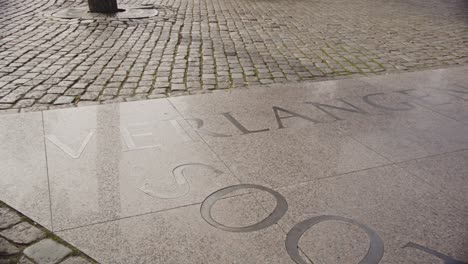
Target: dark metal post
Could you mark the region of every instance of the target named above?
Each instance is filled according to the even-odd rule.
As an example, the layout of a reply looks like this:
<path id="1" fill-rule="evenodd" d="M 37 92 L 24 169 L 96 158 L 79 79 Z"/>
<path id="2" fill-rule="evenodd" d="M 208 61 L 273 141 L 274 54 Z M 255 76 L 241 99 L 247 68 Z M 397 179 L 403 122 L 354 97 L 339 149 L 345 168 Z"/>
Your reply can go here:
<path id="1" fill-rule="evenodd" d="M 90 12 L 95 13 L 114 13 L 118 12 L 117 0 L 88 0 L 88 4 L 89 6 Z"/>

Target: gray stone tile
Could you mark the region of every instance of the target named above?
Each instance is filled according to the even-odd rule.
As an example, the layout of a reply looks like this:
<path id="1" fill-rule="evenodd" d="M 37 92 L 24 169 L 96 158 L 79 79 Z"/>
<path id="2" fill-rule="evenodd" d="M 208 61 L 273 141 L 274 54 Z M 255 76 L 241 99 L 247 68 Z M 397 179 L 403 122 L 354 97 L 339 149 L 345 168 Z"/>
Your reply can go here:
<path id="1" fill-rule="evenodd" d="M 145 215 L 80 228 L 71 230 L 58 232 L 59 236 L 70 242 L 101 263 L 113 263 L 117 264 L 130 263 L 293 263 L 285 252 L 284 243 L 284 234 L 278 226 L 274 225 L 261 230 L 249 233 L 234 233 L 221 230 L 210 225 L 200 216 L 199 205 L 195 205 L 163 212 Z M 266 217 L 268 213 L 249 195 L 219 200 L 213 208 L 214 217 L 224 225 L 239 226 L 244 226 L 255 223 Z"/>
<path id="2" fill-rule="evenodd" d="M 352 173 L 342 176 L 324 179 L 277 189 L 286 199 L 289 205 L 289 210 L 279 223 L 288 233 L 295 225 L 310 218 L 321 216 L 338 216 L 353 220 L 374 230 L 384 243 L 384 254 L 380 263 L 438 263 L 443 261 L 432 255 L 411 247 L 405 247 L 411 242 L 440 252 L 460 261 L 468 261 L 466 236 L 468 231 L 466 224 L 466 214 L 456 208 L 450 199 L 440 195 L 439 191 L 394 165 L 390 165 Z M 363 229 L 357 225 L 331 217 L 313 226 L 304 234 L 299 242 L 299 246 L 313 263 L 358 263 L 365 255 L 369 247 L 369 239 Z M 268 211 L 276 205 L 273 198 L 263 192 L 256 192 L 255 195 Z"/>
<path id="3" fill-rule="evenodd" d="M 468 98 L 466 102 L 454 102 L 436 106 L 431 107 L 431 109 L 441 114 L 454 119 L 463 123 L 468 124 Z"/>
<path id="4" fill-rule="evenodd" d="M 0 185 L 3 189 L 0 193 L 0 199 L 37 222 L 46 227 L 50 228 L 51 226 L 48 183 L 47 178 L 43 126 L 41 113 L 24 113 L 26 114 L 4 115 L 0 116 L 0 156 L 3 157 L 0 162 L 2 168 L 0 180 Z"/>
<path id="5" fill-rule="evenodd" d="M 398 164 L 398 165 L 417 177 L 431 185 L 435 188 L 440 190 L 443 197 L 457 201 L 460 208 L 468 212 L 468 177 L 468 150 L 456 152 L 425 158 L 410 161 Z"/>
<path id="6" fill-rule="evenodd" d="M 349 135 L 393 162 L 397 162 L 419 158 L 463 149 L 468 147 L 468 127 L 464 124 L 425 109 L 419 108 L 406 111 L 399 111 L 392 114 L 370 116 L 366 118 L 358 118 L 350 119 L 340 122 L 339 125 L 345 135 Z"/>
<path id="7" fill-rule="evenodd" d="M 101 138 L 97 132 L 95 139 L 91 140 L 88 146 L 78 160 L 72 158 L 59 149 L 51 147 L 48 152 L 51 187 L 51 193 L 54 229 L 58 230 L 152 212 L 201 202 L 211 192 L 223 187 L 239 182 L 208 148 L 201 142 L 187 143 L 180 145 L 124 151 L 115 140 L 106 140 L 113 137 Z"/>
<path id="8" fill-rule="evenodd" d="M 62 260 L 72 252 L 70 249 L 55 241 L 50 239 L 44 239 L 28 247 L 24 250 L 24 254 L 39 264 L 54 264 L 58 263 Z"/>

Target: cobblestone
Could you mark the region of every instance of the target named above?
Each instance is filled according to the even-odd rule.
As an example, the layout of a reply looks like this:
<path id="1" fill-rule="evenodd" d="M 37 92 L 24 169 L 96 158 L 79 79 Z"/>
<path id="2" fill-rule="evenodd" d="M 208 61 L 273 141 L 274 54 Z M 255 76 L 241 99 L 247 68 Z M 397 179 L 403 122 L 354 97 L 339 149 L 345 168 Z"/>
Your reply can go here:
<path id="1" fill-rule="evenodd" d="M 61 96 L 53 103 L 57 105 L 60 104 L 68 104 L 73 102 L 75 98 L 76 97 L 70 96 Z"/>
<path id="2" fill-rule="evenodd" d="M 29 244 L 37 240 L 45 237 L 45 233 L 36 227 L 26 222 L 23 222 L 1 232 L 0 235 L 9 240 L 15 243 L 22 244 Z"/>
<path id="3" fill-rule="evenodd" d="M 15 212 L 8 208 L 4 207 L 0 207 L 0 229 L 2 229 L 7 228 L 16 224 L 20 222 L 21 221 L 21 217 L 15 213 Z"/>
<path id="4" fill-rule="evenodd" d="M 0 264 L 53 264 L 58 263 L 63 264 L 91 264 L 97 263 L 66 243 L 60 240 L 49 232 L 26 217 L 21 215 L 4 204 L 0 200 Z"/>
<path id="5" fill-rule="evenodd" d="M 6 240 L 0 237 L 0 256 L 10 256 L 19 253 L 19 249 L 17 247 Z"/>
<path id="6" fill-rule="evenodd" d="M 54 264 L 58 263 L 71 253 L 70 249 L 50 239 L 46 239 L 32 245 L 24 250 L 24 254 L 36 262 L 40 264 Z"/>
<path id="7" fill-rule="evenodd" d="M 133 97 L 140 99 L 151 98 L 158 94 L 175 95 L 196 93 L 202 91 L 294 81 L 332 79 L 382 73 L 392 71 L 410 71 L 428 68 L 445 67 L 467 63 L 468 13 L 467 3 L 463 0 L 424 0 L 402 1 L 367 0 L 293 1 L 205 0 L 198 1 L 182 0 L 122 0 L 120 4 L 154 4 L 160 12 L 160 16 L 139 20 L 98 18 L 83 20 L 69 20 L 52 18 L 50 14 L 66 8 L 85 5 L 84 0 L 36 0 L 26 1 L 0 1 L 0 110 L 16 107 L 37 109 L 36 105 L 71 104 L 80 105 L 80 101 L 105 101 Z"/>
<path id="8" fill-rule="evenodd" d="M 25 257 L 24 256 L 19 260 L 18 264 L 34 264 L 34 263 Z"/>

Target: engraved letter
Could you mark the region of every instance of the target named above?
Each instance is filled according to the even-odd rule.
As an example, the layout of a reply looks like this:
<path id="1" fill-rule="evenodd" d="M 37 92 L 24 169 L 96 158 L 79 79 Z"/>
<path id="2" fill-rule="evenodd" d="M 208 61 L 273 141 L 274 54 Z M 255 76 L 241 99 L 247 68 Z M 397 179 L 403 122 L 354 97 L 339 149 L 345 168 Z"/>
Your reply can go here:
<path id="1" fill-rule="evenodd" d="M 438 92 L 439 92 L 439 97 L 431 97 L 431 94 L 426 91 L 422 91 L 415 89 L 405 89 L 407 90 L 403 90 L 395 91 L 395 92 L 410 96 L 421 103 L 433 106 L 448 104 L 450 103 L 450 99 L 446 100 L 440 96 L 440 91 L 432 91 L 433 93 Z M 417 92 L 423 92 L 423 94 L 418 96 Z M 448 97 L 450 95 L 444 94 L 441 94 L 446 96 L 444 97 Z"/>
<path id="2" fill-rule="evenodd" d="M 255 130 L 251 131 L 246 128 L 235 119 L 230 113 L 231 112 L 225 112 L 227 113 L 222 113 L 232 124 L 244 134 L 254 133 L 259 132 L 269 131 L 269 129 Z"/>
<path id="3" fill-rule="evenodd" d="M 422 251 L 432 255 L 438 258 L 444 262 L 444 264 L 468 264 L 465 262 L 459 261 L 454 259 L 451 257 L 444 254 L 440 253 L 436 251 L 412 242 L 408 242 L 403 248 L 409 247 L 421 250 Z"/>
<path id="4" fill-rule="evenodd" d="M 135 123 L 133 124 L 129 124 L 126 128 L 122 128 L 121 132 L 124 140 L 129 150 L 136 150 L 140 149 L 153 148 L 161 145 L 154 143 L 154 137 L 152 132 L 148 131 L 150 128 L 150 123 Z M 136 138 L 141 138 L 139 139 L 146 140 L 152 143 L 138 146 L 135 141 Z"/>
<path id="5" fill-rule="evenodd" d="M 200 133 L 214 137 L 231 137 L 231 135 L 224 134 L 210 131 L 204 129 L 202 130 L 201 131 L 202 126 L 203 128 L 204 122 L 202 119 L 198 118 L 189 118 L 185 120 L 188 121 L 193 121 L 195 124 L 195 129 Z"/>
<path id="6" fill-rule="evenodd" d="M 406 102 L 402 102 L 400 103 L 406 107 L 399 108 L 395 108 L 382 105 L 374 102 L 370 100 L 370 97 L 381 95 L 384 95 L 384 93 L 376 93 L 374 94 L 370 94 L 363 97 L 363 100 L 370 105 L 375 106 L 373 107 L 379 108 L 390 111 L 403 111 L 410 110 L 415 108 L 414 106 Z"/>
<path id="7" fill-rule="evenodd" d="M 288 206 L 286 199 L 279 193 L 269 188 L 263 186 L 251 184 L 240 184 L 238 185 L 230 186 L 219 190 L 209 195 L 202 203 L 200 211 L 202 217 L 206 222 L 215 227 L 222 230 L 230 232 L 250 232 L 255 231 L 266 228 L 278 222 L 284 215 L 287 212 Z M 216 202 L 216 201 L 220 199 L 227 194 L 240 189 L 245 189 L 248 188 L 253 188 L 265 191 L 273 195 L 276 199 L 277 203 L 276 207 L 272 213 L 267 217 L 258 223 L 256 224 L 244 227 L 231 227 L 223 225 L 214 220 L 211 214 L 211 209 Z"/>
<path id="8" fill-rule="evenodd" d="M 144 184 L 139 190 L 150 196 L 157 198 L 164 199 L 173 199 L 178 198 L 184 196 L 188 194 L 190 190 L 189 182 L 185 174 L 185 169 L 196 166 L 206 167 L 207 168 L 216 174 L 216 176 L 221 175 L 223 172 L 209 165 L 204 164 L 200 163 L 188 163 L 190 164 L 185 164 L 175 167 L 172 172 L 176 185 L 171 187 L 173 187 L 171 191 L 161 190 L 153 190 L 148 184 Z"/>
<path id="9" fill-rule="evenodd" d="M 367 253 L 363 259 L 358 264 L 377 264 L 382 259 L 384 252 L 384 244 L 382 240 L 375 231 L 366 225 L 360 223 L 354 220 L 338 216 L 326 215 L 311 218 L 297 224 L 288 232 L 286 239 L 286 249 L 288 253 L 295 262 L 299 264 L 306 264 L 307 262 L 300 256 L 298 246 L 299 241 L 303 234 L 309 229 L 313 226 L 321 222 L 326 221 L 334 220 L 347 222 L 357 226 L 364 230 L 368 236 L 370 240 L 370 245 Z"/>
<path id="10" fill-rule="evenodd" d="M 176 120 L 169 120 L 169 121 L 172 126 L 176 131 L 179 136 L 182 140 L 184 142 L 188 142 L 193 141 L 193 140 L 182 127 L 178 121 Z"/>
<path id="11" fill-rule="evenodd" d="M 67 154 L 74 159 L 78 159 L 81 155 L 87 145 L 94 134 L 96 129 L 92 129 L 87 135 L 86 137 L 77 151 L 76 151 L 72 149 L 57 138 L 55 135 L 51 134 L 47 135 L 46 138 L 53 143 L 63 151 Z"/>
<path id="12" fill-rule="evenodd" d="M 363 114 L 367 114 L 367 112 L 348 102 L 343 99 L 337 99 L 352 108 L 347 108 L 324 104 L 312 102 L 304 102 L 307 104 L 311 104 L 313 105 L 322 111 L 333 117 L 336 120 L 343 120 L 343 119 L 335 115 L 326 109 L 326 107 L 337 110 L 340 110 L 350 112 Z"/>
<path id="13" fill-rule="evenodd" d="M 300 114 L 295 113 L 285 109 L 279 107 L 273 106 L 273 110 L 275 114 L 276 119 L 278 124 L 278 129 L 280 129 L 285 128 L 281 120 L 281 119 L 285 119 L 294 117 L 298 117 L 312 122 L 315 123 L 322 123 L 319 121 Z M 281 111 L 289 114 L 289 116 L 280 117 L 279 115 L 279 111 Z"/>

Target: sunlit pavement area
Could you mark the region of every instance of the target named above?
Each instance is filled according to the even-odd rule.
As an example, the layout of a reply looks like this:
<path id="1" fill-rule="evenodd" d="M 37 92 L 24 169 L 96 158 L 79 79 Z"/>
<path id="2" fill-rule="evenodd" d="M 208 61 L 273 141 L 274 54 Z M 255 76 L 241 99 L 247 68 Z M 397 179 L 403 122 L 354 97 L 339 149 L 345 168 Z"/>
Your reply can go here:
<path id="1" fill-rule="evenodd" d="M 90 19 L 64 19 L 54 16 L 66 8 L 86 6 L 86 1 L 56 0 L 0 0 L 0 109 L 9 112 L 45 110 L 53 108 L 147 99 L 188 94 L 204 93 L 208 91 L 275 83 L 287 83 L 299 81 L 333 79 L 426 69 L 444 68 L 466 64 L 468 51 L 468 2 L 464 0 L 279 0 L 131 0 L 118 1 L 122 5 L 152 5 L 159 11 L 159 16 L 143 19 L 119 19 L 102 16 Z"/>
<path id="2" fill-rule="evenodd" d="M 468 66 L 453 68 L 332 81 L 268 85 L 251 89 L 233 89 L 204 94 L 114 104 L 0 115 L 1 199 L 100 263 L 437 263 L 468 263 Z"/>

